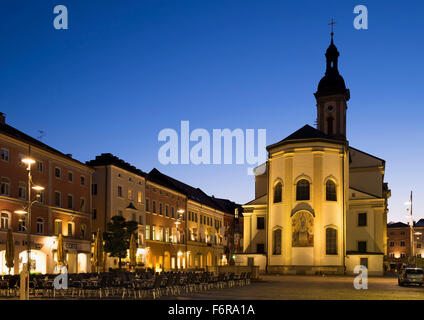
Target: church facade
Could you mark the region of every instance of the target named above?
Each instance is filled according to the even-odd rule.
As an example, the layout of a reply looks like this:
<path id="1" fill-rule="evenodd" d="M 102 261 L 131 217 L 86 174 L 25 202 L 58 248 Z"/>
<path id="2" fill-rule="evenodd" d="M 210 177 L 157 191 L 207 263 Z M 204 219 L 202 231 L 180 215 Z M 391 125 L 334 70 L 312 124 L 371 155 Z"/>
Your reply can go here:
<path id="1" fill-rule="evenodd" d="M 384 181 L 385 161 L 351 146 L 346 138 L 346 119 L 347 103 L 350 98 L 350 93 L 338 69 L 339 52 L 334 44 L 332 33 L 330 45 L 326 52 L 326 71 L 318 86 L 315 96 L 317 103 L 317 128 L 306 125 L 282 140 L 267 147 L 268 157 L 267 162 L 255 169 L 255 199 L 244 205 L 244 253 L 236 256 L 236 264 L 258 265 L 269 273 L 300 274 L 351 274 L 358 265 L 367 266 L 369 275 L 383 275 L 384 257 L 387 252 L 387 200 L 390 196 L 390 190 Z"/>

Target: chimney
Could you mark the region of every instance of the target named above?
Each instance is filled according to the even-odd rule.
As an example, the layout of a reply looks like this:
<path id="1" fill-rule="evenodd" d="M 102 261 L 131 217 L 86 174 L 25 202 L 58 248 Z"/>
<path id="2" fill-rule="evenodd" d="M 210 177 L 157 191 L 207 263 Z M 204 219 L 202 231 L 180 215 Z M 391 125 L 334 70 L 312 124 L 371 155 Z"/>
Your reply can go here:
<path id="1" fill-rule="evenodd" d="M 4 113 L 0 112 L 0 124 L 5 124 L 6 120 L 6 115 Z"/>

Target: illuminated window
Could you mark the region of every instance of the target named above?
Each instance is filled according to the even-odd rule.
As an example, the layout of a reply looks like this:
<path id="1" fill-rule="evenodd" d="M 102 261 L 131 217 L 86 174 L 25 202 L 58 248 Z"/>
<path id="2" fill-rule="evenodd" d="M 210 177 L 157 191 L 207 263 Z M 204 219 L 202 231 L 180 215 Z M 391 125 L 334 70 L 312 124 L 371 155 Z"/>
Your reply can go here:
<path id="1" fill-rule="evenodd" d="M 86 224 L 85 226 L 84 224 L 80 226 L 80 239 L 85 239 L 86 235 Z"/>
<path id="2" fill-rule="evenodd" d="M 274 203 L 278 203 L 282 201 L 282 184 L 283 183 L 279 182 L 275 185 L 274 190 L 274 197 L 273 201 Z"/>
<path id="3" fill-rule="evenodd" d="M 1 215 L 1 226 L 0 224 L 1 229 L 8 229 L 9 227 L 9 213 L 5 212 L 2 212 Z"/>
<path id="4" fill-rule="evenodd" d="M 20 217 L 18 221 L 18 232 L 25 232 L 26 230 L 26 221 L 25 217 Z"/>
<path id="5" fill-rule="evenodd" d="M 146 232 L 146 240 L 150 240 L 150 226 L 148 225 L 146 225 L 146 230 L 145 228 Z"/>
<path id="6" fill-rule="evenodd" d="M 142 201 L 142 193 L 140 190 L 138 193 L 138 203 L 141 203 Z"/>
<path id="7" fill-rule="evenodd" d="M 336 186 L 336 185 L 332 180 L 328 180 L 326 183 L 326 200 L 329 201 L 337 201 Z"/>
<path id="8" fill-rule="evenodd" d="M 296 188 L 296 200 L 299 201 L 306 200 L 310 200 L 310 184 L 307 180 L 303 179 L 302 179 L 297 183 Z"/>
<path id="9" fill-rule="evenodd" d="M 282 235 L 282 231 L 281 229 L 277 229 L 273 231 L 273 254 L 276 255 L 281 255 L 281 247 Z"/>
<path id="10" fill-rule="evenodd" d="M 39 234 L 44 234 L 44 219 L 39 217 L 38 219 L 37 217 L 36 224 L 36 233 Z"/>
<path id="11" fill-rule="evenodd" d="M 152 240 L 156 240 L 156 227 L 154 226 L 152 226 Z"/>
<path id="12" fill-rule="evenodd" d="M 85 198 L 80 198 L 80 211 L 85 212 Z"/>
<path id="13" fill-rule="evenodd" d="M 133 193 L 131 189 L 128 189 L 128 198 L 129 200 L 133 200 Z"/>
<path id="14" fill-rule="evenodd" d="M 62 232 L 62 220 L 57 220 L 59 219 L 55 220 L 54 227 L 54 234 L 57 235 L 61 234 Z"/>
<path id="15" fill-rule="evenodd" d="M 326 254 L 329 255 L 337 255 L 337 230 L 334 228 L 327 228 L 326 231 Z"/>

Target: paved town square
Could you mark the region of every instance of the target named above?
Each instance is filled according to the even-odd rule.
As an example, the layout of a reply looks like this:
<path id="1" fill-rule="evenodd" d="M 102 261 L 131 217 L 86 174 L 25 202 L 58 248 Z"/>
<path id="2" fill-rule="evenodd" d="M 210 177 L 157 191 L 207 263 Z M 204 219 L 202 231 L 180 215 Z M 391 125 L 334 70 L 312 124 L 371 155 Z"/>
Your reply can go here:
<path id="1" fill-rule="evenodd" d="M 353 285 L 354 276 L 327 276 L 323 277 L 311 276 L 276 276 L 262 275 L 260 280 L 252 283 L 248 286 L 228 288 L 221 290 L 211 290 L 204 293 L 199 293 L 178 297 L 172 297 L 172 299 L 206 299 L 229 300 L 235 299 L 246 300 L 252 299 L 265 300 L 340 300 L 424 300 L 424 288 L 416 286 L 402 287 L 397 285 L 397 277 L 370 277 L 368 281 L 368 290 L 356 290 Z"/>

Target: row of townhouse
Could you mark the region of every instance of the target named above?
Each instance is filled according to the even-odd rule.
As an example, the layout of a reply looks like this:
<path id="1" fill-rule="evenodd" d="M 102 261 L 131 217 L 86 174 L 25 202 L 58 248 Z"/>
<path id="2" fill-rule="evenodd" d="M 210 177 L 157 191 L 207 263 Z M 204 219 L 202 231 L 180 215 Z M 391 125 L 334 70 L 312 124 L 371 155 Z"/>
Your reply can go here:
<path id="1" fill-rule="evenodd" d="M 7 230 L 12 228 L 15 245 L 14 267 L 10 272 L 19 274 L 27 260 L 27 226 L 30 225 L 31 243 L 31 268 L 34 273 L 53 273 L 56 265 L 57 236 L 62 233 L 69 273 L 91 272 L 92 248 L 94 235 L 97 230 L 106 231 L 108 223 L 115 214 L 138 223 L 138 240 L 137 261 L 139 266 L 163 270 L 190 268 L 202 268 L 232 263 L 232 253 L 242 252 L 242 207 L 228 200 L 210 197 L 201 190 L 190 186 L 163 174 L 156 169 L 146 173 L 109 153 L 102 154 L 93 160 L 83 163 L 53 148 L 7 124 L 4 114 L 0 113 L 0 147 L 1 151 L 0 168 L 0 210 L 1 214 L 0 233 L 0 274 L 10 273 L 6 263 L 5 254 Z M 42 186 L 45 190 L 28 193 L 28 170 L 22 159 L 29 157 L 36 161 L 31 166 L 32 183 Z M 36 200 L 31 208 L 31 224 L 27 220 L 27 214 L 18 212 L 27 210 L 28 200 Z M 107 270 L 118 267 L 118 260 L 109 256 L 106 262 Z"/>
<path id="2" fill-rule="evenodd" d="M 208 196 L 202 190 L 195 188 L 161 173 L 156 168 L 146 173 L 134 167 L 110 153 L 105 153 L 86 163 L 94 169 L 92 190 L 93 200 L 93 230 L 107 231 L 107 224 L 113 216 L 118 215 L 122 216 L 127 220 L 138 222 L 138 240 L 137 263 L 141 266 L 157 270 L 188 269 L 204 268 L 208 266 L 217 266 L 231 263 L 232 254 L 241 250 L 242 226 L 241 206 L 225 199 L 220 199 Z M 118 259 L 109 257 L 106 264 L 107 269 L 116 268 L 118 264 Z"/>

